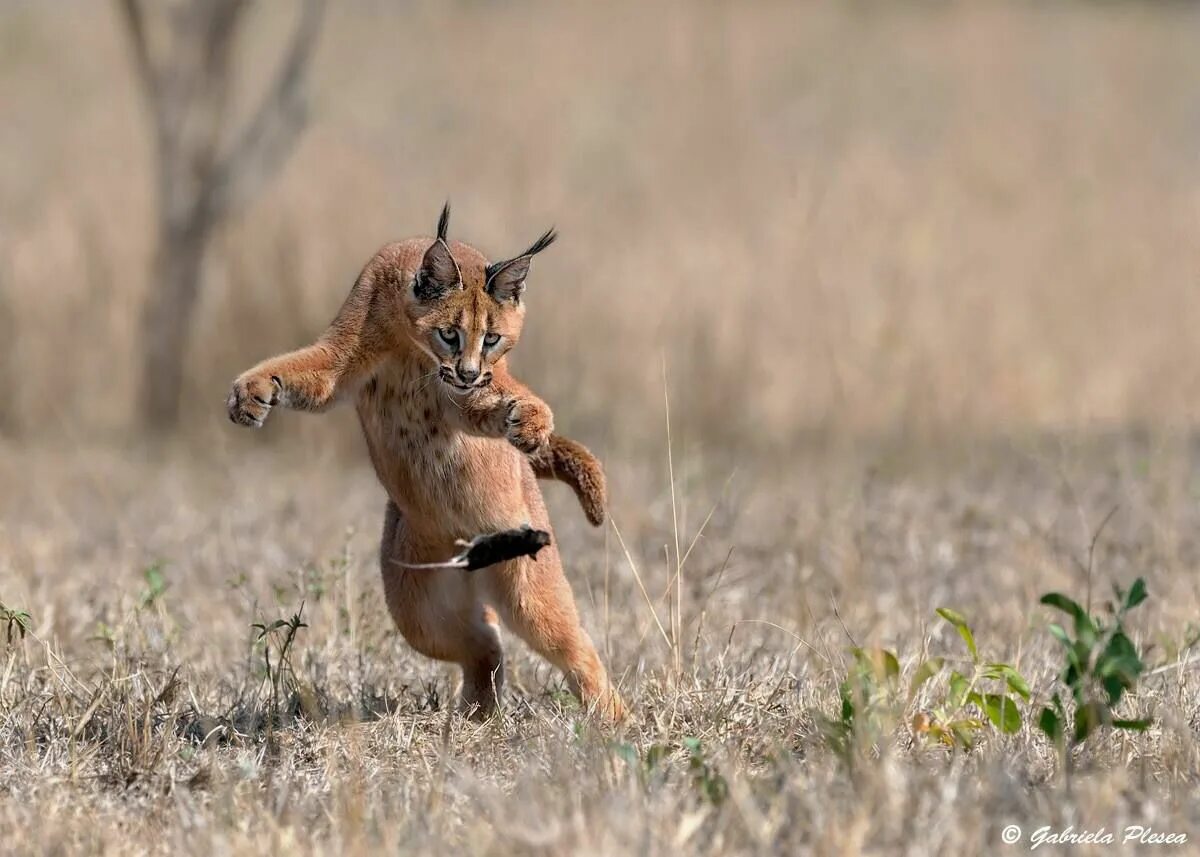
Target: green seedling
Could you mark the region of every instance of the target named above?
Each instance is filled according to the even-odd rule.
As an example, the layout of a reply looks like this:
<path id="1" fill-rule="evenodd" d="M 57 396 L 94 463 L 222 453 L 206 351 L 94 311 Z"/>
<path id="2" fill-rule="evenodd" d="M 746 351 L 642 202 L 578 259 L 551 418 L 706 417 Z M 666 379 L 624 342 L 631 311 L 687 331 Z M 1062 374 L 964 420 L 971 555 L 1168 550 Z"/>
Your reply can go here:
<path id="1" fill-rule="evenodd" d="M 1070 753 L 1104 726 L 1129 731 L 1144 731 L 1153 723 L 1150 718 L 1128 719 L 1117 718 L 1114 711 L 1124 696 L 1134 688 L 1145 667 L 1143 658 L 1123 628 L 1127 613 L 1144 602 L 1149 595 L 1143 578 L 1138 578 L 1127 592 L 1114 585 L 1115 605 L 1113 618 L 1109 623 L 1091 614 L 1070 597 L 1054 592 L 1044 595 L 1039 602 L 1065 613 L 1072 621 L 1072 631 L 1059 624 L 1051 624 L 1048 630 L 1061 643 L 1065 661 L 1059 680 L 1068 693 L 1066 699 L 1056 690 L 1048 705 L 1042 708 L 1036 725 L 1069 758 Z"/>

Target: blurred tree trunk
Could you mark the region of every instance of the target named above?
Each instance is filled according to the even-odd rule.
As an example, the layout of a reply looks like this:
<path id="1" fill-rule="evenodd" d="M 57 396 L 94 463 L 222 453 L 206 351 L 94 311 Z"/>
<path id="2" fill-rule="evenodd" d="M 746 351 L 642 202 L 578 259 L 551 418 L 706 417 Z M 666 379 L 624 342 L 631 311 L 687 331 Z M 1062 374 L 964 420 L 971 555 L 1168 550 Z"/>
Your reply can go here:
<path id="1" fill-rule="evenodd" d="M 137 73 L 152 120 L 157 168 L 157 233 L 151 279 L 142 318 L 141 416 L 153 429 L 170 429 L 178 422 L 188 338 L 199 293 L 205 251 L 214 229 L 223 218 L 258 192 L 286 158 L 306 121 L 302 82 L 316 43 L 325 0 L 303 0 L 295 30 L 274 81 L 242 130 L 230 134 L 227 119 L 233 69 L 233 47 L 237 30 L 250 5 L 248 0 L 117 0 L 131 43 Z"/>
<path id="2" fill-rule="evenodd" d="M 142 415 L 155 429 L 173 428 L 178 419 L 188 338 L 199 290 L 202 262 L 210 231 L 207 225 L 189 230 L 168 230 L 165 236 L 159 238 L 151 273 L 151 282 L 141 319 L 142 373 L 140 390 Z"/>

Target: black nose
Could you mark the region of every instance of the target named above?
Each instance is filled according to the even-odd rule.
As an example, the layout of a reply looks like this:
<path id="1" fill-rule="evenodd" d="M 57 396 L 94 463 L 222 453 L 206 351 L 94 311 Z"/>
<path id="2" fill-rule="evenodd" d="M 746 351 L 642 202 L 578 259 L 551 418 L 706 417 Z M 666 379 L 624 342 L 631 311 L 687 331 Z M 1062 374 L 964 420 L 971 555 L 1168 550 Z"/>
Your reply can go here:
<path id="1" fill-rule="evenodd" d="M 481 372 L 477 369 L 470 369 L 460 366 L 459 365 L 457 372 L 462 381 L 466 383 L 473 383 L 479 376 Z"/>

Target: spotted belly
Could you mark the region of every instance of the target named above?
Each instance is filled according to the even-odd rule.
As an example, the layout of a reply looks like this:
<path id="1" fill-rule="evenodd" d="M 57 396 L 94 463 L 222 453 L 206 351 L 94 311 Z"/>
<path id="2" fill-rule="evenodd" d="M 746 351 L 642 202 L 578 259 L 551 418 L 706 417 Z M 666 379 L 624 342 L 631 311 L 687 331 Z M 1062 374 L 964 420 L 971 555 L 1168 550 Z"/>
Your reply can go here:
<path id="1" fill-rule="evenodd" d="M 378 478 L 411 527 L 456 538 L 470 538 L 481 533 L 512 528 L 530 522 L 531 516 L 524 500 L 523 481 L 533 475 L 523 455 L 503 439 L 471 436 L 447 424 L 437 410 L 395 396 L 376 400 L 366 397 L 359 402 L 359 417 Z"/>

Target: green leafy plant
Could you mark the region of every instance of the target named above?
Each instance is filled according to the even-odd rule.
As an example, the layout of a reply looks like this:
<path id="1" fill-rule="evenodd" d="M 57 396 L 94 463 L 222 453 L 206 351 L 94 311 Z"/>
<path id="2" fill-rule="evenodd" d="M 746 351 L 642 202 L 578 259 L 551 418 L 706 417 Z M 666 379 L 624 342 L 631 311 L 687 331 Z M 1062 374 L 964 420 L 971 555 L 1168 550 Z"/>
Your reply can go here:
<path id="1" fill-rule="evenodd" d="M 693 785 L 703 798 L 715 805 L 723 803 L 728 794 L 728 784 L 715 765 L 706 758 L 700 738 L 689 737 L 683 740 L 683 744 L 689 753 L 689 769 L 691 773 Z M 656 764 L 658 760 L 657 756 L 651 764 Z"/>
<path id="2" fill-rule="evenodd" d="M 305 602 L 301 602 L 299 610 L 288 619 L 278 619 L 270 623 L 254 623 L 250 626 L 259 632 L 256 641 L 262 643 L 266 677 L 271 687 L 271 697 L 270 710 L 274 718 L 278 716 L 281 696 L 286 682 L 293 690 L 297 688 L 296 674 L 291 659 L 291 652 L 297 635 L 300 629 L 308 627 L 301 619 Z M 271 658 L 272 648 L 276 653 L 275 663 Z"/>
<path id="3" fill-rule="evenodd" d="M 624 761 L 637 776 L 642 783 L 646 784 L 655 773 L 660 770 L 661 763 L 670 756 L 674 749 L 671 745 L 656 743 L 651 745 L 643 752 L 639 752 L 637 746 L 631 743 L 623 741 L 617 741 L 610 745 L 613 754 Z"/>
<path id="4" fill-rule="evenodd" d="M 706 756 L 701 739 L 687 736 L 679 745 L 653 743 L 641 753 L 633 743 L 623 742 L 610 743 L 610 749 L 617 758 L 622 759 L 645 787 L 657 776 L 665 776 L 670 768 L 664 763 L 676 750 L 686 750 L 688 769 L 693 786 L 703 799 L 715 805 L 721 804 L 728 796 L 728 784 L 716 765 Z"/>
<path id="5" fill-rule="evenodd" d="M 950 746 L 969 750 L 989 724 L 1007 735 L 1021 730 L 1020 702 L 1030 698 L 1028 683 L 1015 667 L 1007 663 L 984 661 L 979 652 L 972 628 L 961 614 L 949 608 L 938 608 L 937 614 L 958 632 L 966 646 L 970 668 L 949 670 L 945 696 L 930 710 L 918 711 L 911 721 L 915 732 Z M 919 664 L 910 679 L 907 697 L 902 700 L 898 692 L 900 665 L 895 653 L 884 648 L 865 649 L 856 647 L 850 650 L 854 659 L 840 688 L 840 710 L 838 718 L 824 718 L 822 725 L 827 744 L 842 758 L 849 760 L 855 747 L 872 745 L 899 720 L 902 710 L 911 708 L 924 684 L 945 672 L 948 660 L 941 656 L 931 657 Z"/>
<path id="6" fill-rule="evenodd" d="M 838 716 L 834 718 L 823 718 L 821 724 L 822 732 L 829 747 L 845 760 L 849 761 L 856 747 L 874 745 L 896 720 L 900 666 L 895 653 L 887 649 L 854 647 L 850 650 L 853 660 L 839 688 L 840 706 Z"/>
<path id="7" fill-rule="evenodd" d="M 96 624 L 96 630 L 89 640 L 103 643 L 111 652 L 115 648 L 117 640 L 117 630 L 102 620 L 98 620 Z"/>
<path id="8" fill-rule="evenodd" d="M 979 732 L 989 723 L 1003 733 L 1010 734 L 1020 731 L 1022 720 L 1018 699 L 1028 701 L 1031 695 L 1028 683 L 1015 667 L 1006 663 L 985 661 L 980 655 L 973 631 L 965 617 L 953 609 L 942 607 L 935 612 L 956 630 L 965 644 L 970 660 L 970 669 L 950 671 L 945 699 L 932 712 L 919 712 L 913 722 L 914 730 L 951 746 L 967 749 L 973 747 Z M 936 657 L 923 662 L 917 669 L 910 683 L 909 700 L 913 700 L 923 684 L 941 673 L 945 665 L 944 658 Z"/>
<path id="9" fill-rule="evenodd" d="M 5 626 L 7 643 L 11 646 L 15 635 L 23 640 L 28 632 L 32 621 L 30 613 L 24 609 L 12 608 L 0 602 L 0 623 Z"/>
<path id="10" fill-rule="evenodd" d="M 1072 621 L 1072 631 L 1059 624 L 1051 624 L 1048 630 L 1062 645 L 1066 661 L 1059 679 L 1068 692 L 1069 704 L 1057 690 L 1040 713 L 1037 725 L 1063 752 L 1071 751 L 1104 726 L 1131 731 L 1144 731 L 1153 722 L 1149 719 L 1122 719 L 1114 716 L 1114 710 L 1126 693 L 1134 688 L 1145 667 L 1142 657 L 1124 629 L 1124 621 L 1128 612 L 1147 600 L 1148 592 L 1144 580 L 1139 577 L 1127 592 L 1114 585 L 1115 604 L 1113 620 L 1105 622 L 1065 595 L 1055 592 L 1044 595 L 1039 602 L 1065 613 Z"/>
<path id="11" fill-rule="evenodd" d="M 156 563 L 147 567 L 143 573 L 145 587 L 141 592 L 139 598 L 139 609 L 145 609 L 154 605 L 160 599 L 167 589 L 167 583 L 163 573 L 164 567 L 162 563 Z"/>
<path id="12" fill-rule="evenodd" d="M 1062 749 L 1074 748 L 1103 726 L 1140 732 L 1150 726 L 1150 719 L 1122 719 L 1113 711 L 1145 670 L 1143 658 L 1123 628 L 1126 614 L 1149 597 L 1144 580 L 1139 578 L 1128 591 L 1114 586 L 1113 620 L 1103 621 L 1063 594 L 1047 593 L 1040 602 L 1066 613 L 1073 620 L 1072 631 L 1053 623 L 1048 629 L 1062 644 L 1067 659 L 1059 679 L 1069 692 L 1066 699 L 1057 691 L 1039 713 L 1035 725 Z M 1031 701 L 1030 684 L 1012 664 L 985 659 L 980 653 L 972 627 L 962 613 L 943 606 L 935 612 L 961 636 L 969 658 L 965 667 L 949 668 L 944 695 L 931 709 L 918 711 L 912 719 L 913 731 L 955 748 L 971 749 L 988 725 L 1007 735 L 1019 732 L 1023 724 L 1022 707 Z M 856 747 L 871 746 L 893 725 L 901 709 L 911 709 L 923 685 L 947 671 L 948 658 L 936 656 L 921 662 L 914 671 L 903 707 L 895 694 L 901 668 L 894 652 L 886 649 L 851 648 L 853 660 L 840 687 L 839 716 L 821 718 L 822 733 L 831 749 L 849 762 Z"/>

